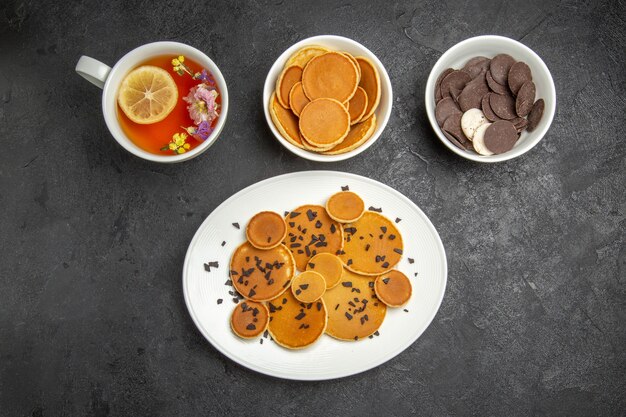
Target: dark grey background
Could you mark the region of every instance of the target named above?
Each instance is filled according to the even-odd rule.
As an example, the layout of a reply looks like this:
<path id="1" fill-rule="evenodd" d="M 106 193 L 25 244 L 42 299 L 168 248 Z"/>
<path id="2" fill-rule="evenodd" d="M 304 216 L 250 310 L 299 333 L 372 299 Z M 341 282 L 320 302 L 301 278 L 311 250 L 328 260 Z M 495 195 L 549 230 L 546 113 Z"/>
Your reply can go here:
<path id="1" fill-rule="evenodd" d="M 3 0 L 0 6 L 0 405 L 1 416 L 149 415 L 153 416 L 242 415 L 431 415 L 522 416 L 624 415 L 626 411 L 626 281 L 625 8 L 623 1 L 557 2 L 534 0 L 511 5 L 491 1 L 451 2 L 229 2 L 120 1 L 76 2 Z M 448 253 L 449 281 L 443 304 L 432 325 L 415 344 L 387 364 L 360 375 L 328 382 L 300 383 L 274 379 L 251 372 L 222 357 L 198 332 L 187 314 L 181 290 L 181 269 L 186 248 L 199 224 L 220 202 L 247 185 L 278 174 L 309 169 L 330 169 L 366 175 L 398 189 L 422 208 L 438 229 Z M 553 73 L 558 96 L 557 113 L 547 137 L 534 149 L 519 159 L 494 165 L 472 164 L 447 151 L 434 135 L 425 116 L 423 91 L 431 67 L 444 50 L 461 40 L 479 34 L 499 34 L 519 40 L 539 53 Z M 74 64 L 82 53 L 112 64 L 133 47 L 156 40 L 179 40 L 204 50 L 222 69 L 232 98 L 227 124 L 217 144 L 193 161 L 169 167 L 145 162 L 125 152 L 107 132 L 100 109 L 101 92 L 73 72 Z M 261 105 L 262 88 L 268 69 L 281 52 L 300 39 L 327 33 L 348 36 L 370 48 L 387 67 L 394 89 L 393 113 L 382 138 L 365 153 L 348 161 L 326 165 L 301 160 L 283 149 L 267 129 Z"/>

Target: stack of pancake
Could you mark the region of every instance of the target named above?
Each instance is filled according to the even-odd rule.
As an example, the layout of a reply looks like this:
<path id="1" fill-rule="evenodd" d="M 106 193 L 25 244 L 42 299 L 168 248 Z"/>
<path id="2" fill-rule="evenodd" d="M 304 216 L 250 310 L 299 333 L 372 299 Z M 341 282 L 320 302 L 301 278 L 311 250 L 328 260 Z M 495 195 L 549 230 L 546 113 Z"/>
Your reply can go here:
<path id="1" fill-rule="evenodd" d="M 354 57 L 347 52 L 333 51 L 321 46 L 308 46 L 299 50 L 288 59 L 282 72 L 276 82 L 276 88 L 270 100 L 269 109 L 274 125 L 283 137 L 295 146 L 314 152 L 330 155 L 345 153 L 357 148 L 366 142 L 372 135 L 376 128 L 376 118 L 375 113 L 381 97 L 381 86 L 378 72 L 374 64 L 366 57 Z"/>
<path id="2" fill-rule="evenodd" d="M 343 189 L 329 198 L 325 206 L 308 204 L 285 213 L 285 217 L 275 212 L 260 212 L 251 219 L 246 229 L 247 241 L 236 249 L 231 259 L 230 274 L 233 285 L 245 300 L 236 306 L 231 317 L 231 327 L 238 336 L 245 338 L 257 338 L 267 329 L 276 343 L 290 349 L 301 349 L 314 343 L 324 333 L 341 340 L 354 341 L 374 335 L 382 324 L 388 307 L 399 307 L 407 303 L 412 293 L 411 281 L 400 271 L 393 269 L 401 259 L 403 251 L 403 239 L 394 222 L 377 212 L 365 210 L 365 203 L 356 193 Z"/>

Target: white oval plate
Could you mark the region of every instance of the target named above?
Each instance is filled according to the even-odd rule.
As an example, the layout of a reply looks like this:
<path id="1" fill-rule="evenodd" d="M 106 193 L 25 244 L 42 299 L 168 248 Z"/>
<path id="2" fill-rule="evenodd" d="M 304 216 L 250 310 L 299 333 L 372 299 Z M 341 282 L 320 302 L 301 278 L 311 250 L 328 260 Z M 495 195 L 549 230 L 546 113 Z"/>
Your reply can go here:
<path id="1" fill-rule="evenodd" d="M 424 331 L 436 315 L 443 297 L 447 280 L 447 263 L 444 248 L 436 230 L 425 214 L 409 199 L 397 191 L 379 182 L 353 174 L 331 171 L 306 171 L 269 178 L 243 189 L 222 203 L 203 222 L 190 243 L 183 268 L 183 292 L 189 312 L 199 330 L 214 347 L 234 361 L 254 371 L 277 377 L 298 380 L 323 380 L 343 377 L 366 371 L 391 359 L 411 345 Z M 291 351 L 281 347 L 268 339 L 250 341 L 237 338 L 230 329 L 229 320 L 234 304 L 229 293 L 233 288 L 224 284 L 228 279 L 230 257 L 234 249 L 245 241 L 245 227 L 249 218 L 261 210 L 272 210 L 282 213 L 307 203 L 323 205 L 328 197 L 346 185 L 364 199 L 366 207 L 380 207 L 389 219 L 402 219 L 397 225 L 404 238 L 404 255 L 397 267 L 412 280 L 413 296 L 405 308 L 389 309 L 378 336 L 356 342 L 342 342 L 325 335 L 308 349 Z M 217 260 L 220 266 L 205 272 L 204 263 Z M 240 229 L 234 228 L 233 223 L 239 223 Z M 222 304 L 217 304 L 217 299 L 223 299 Z M 408 258 L 414 258 L 414 263 L 410 263 Z"/>

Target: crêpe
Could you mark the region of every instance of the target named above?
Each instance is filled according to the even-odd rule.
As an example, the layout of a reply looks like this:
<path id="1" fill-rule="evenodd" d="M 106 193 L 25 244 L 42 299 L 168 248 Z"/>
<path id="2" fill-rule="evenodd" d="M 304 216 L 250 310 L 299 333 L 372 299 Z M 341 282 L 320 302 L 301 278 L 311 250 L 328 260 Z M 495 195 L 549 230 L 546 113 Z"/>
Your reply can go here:
<path id="1" fill-rule="evenodd" d="M 333 51 L 318 56 L 310 60 L 304 69 L 302 76 L 303 89 L 310 100 L 314 100 L 320 98 L 332 98 L 342 103 L 348 101 L 354 94 L 359 83 L 358 70 L 353 62 L 347 56 L 340 52 Z"/>
<path id="2" fill-rule="evenodd" d="M 301 273 L 292 280 L 291 289 L 294 296 L 298 301 L 306 303 L 311 303 L 320 299 L 326 290 L 326 283 L 324 278 L 320 273 L 309 270 Z"/>
<path id="3" fill-rule="evenodd" d="M 332 155 L 345 153 L 353 150 L 359 147 L 369 140 L 376 129 L 376 115 L 372 115 L 370 118 L 352 126 L 348 134 L 341 143 L 328 150 L 323 152 L 325 154 Z"/>
<path id="4" fill-rule="evenodd" d="M 361 76 L 359 84 L 365 91 L 368 97 L 368 102 L 366 111 L 362 118 L 363 119 L 369 118 L 375 111 L 379 103 L 381 95 L 381 86 L 379 74 L 373 62 L 365 57 L 355 57 L 361 69 Z"/>
<path id="5" fill-rule="evenodd" d="M 243 297 L 255 301 L 266 301 L 279 295 L 287 289 L 295 273 L 295 266 L 293 257 L 288 249 L 283 244 L 268 250 L 263 250 L 253 247 L 249 242 L 245 242 L 236 249 L 231 259 L 230 270 L 230 276 L 234 287 Z"/>
<path id="6" fill-rule="evenodd" d="M 287 225 L 287 235 L 283 243 L 292 252 L 297 269 L 301 271 L 305 271 L 307 263 L 311 257 L 319 253 L 329 253 L 336 254 L 343 248 L 343 234 L 340 224 L 330 218 L 326 212 L 325 207 L 318 205 L 304 205 L 288 213 L 285 218 Z"/>
<path id="7" fill-rule="evenodd" d="M 357 221 L 364 213 L 365 206 L 363 201 L 356 193 L 349 191 L 341 191 L 331 196 L 326 203 L 326 211 L 332 219 L 342 223 L 348 223 Z"/>
<path id="8" fill-rule="evenodd" d="M 301 81 L 303 71 L 302 67 L 296 65 L 292 65 L 285 68 L 279 77 L 277 81 L 276 90 L 277 97 L 280 104 L 284 107 L 288 109 L 290 105 L 289 104 L 289 94 L 293 86 L 297 83 Z"/>
<path id="9" fill-rule="evenodd" d="M 291 349 L 300 349 L 308 346 L 314 343 L 323 334 L 326 327 L 327 319 L 327 314 L 323 299 L 308 304 L 299 302 L 290 291 L 286 291 L 285 293 L 267 303 L 270 315 L 270 321 L 268 330 L 275 342 L 284 347 Z"/>
<path id="10" fill-rule="evenodd" d="M 344 225 L 344 248 L 340 257 L 347 268 L 355 272 L 366 275 L 380 275 L 392 269 L 401 259 L 403 248 L 403 240 L 401 235 L 394 223 L 381 214 L 367 210 L 358 221 Z"/>
<path id="11" fill-rule="evenodd" d="M 310 45 L 300 49 L 293 54 L 286 62 L 285 66 L 295 65 L 299 65 L 300 67 L 304 68 L 311 59 L 315 57 L 323 54 L 330 51 L 326 48 L 321 46 L 315 45 Z"/>
<path id="12" fill-rule="evenodd" d="M 292 88 L 289 94 L 289 105 L 293 113 L 299 116 L 302 110 L 310 101 L 306 96 L 302 87 L 302 83 L 298 81 Z"/>
<path id="13" fill-rule="evenodd" d="M 246 300 L 236 306 L 232 313 L 230 322 L 231 324 L 231 328 L 236 335 L 243 338 L 255 338 L 262 334 L 267 328 L 269 321 L 269 312 L 267 308 L 263 303 Z"/>
<path id="14" fill-rule="evenodd" d="M 281 244 L 286 234 L 286 225 L 283 218 L 280 214 L 270 211 L 263 211 L 252 217 L 249 222 L 246 229 L 246 235 L 247 239 L 255 248 L 264 249 L 271 249 Z"/>
<path id="15" fill-rule="evenodd" d="M 327 98 L 319 98 L 312 101 L 306 105 L 300 114 L 299 124 L 300 132 L 305 139 L 312 145 L 318 147 L 325 147 L 338 144 L 342 142 L 349 132 L 350 128 L 350 117 L 348 112 L 342 104 L 342 103 L 336 100 Z"/>
<path id="16" fill-rule="evenodd" d="M 330 253 L 320 253 L 311 258 L 306 265 L 306 270 L 316 271 L 324 277 L 326 285 L 326 290 L 335 287 L 340 281 L 343 271 L 343 263 L 339 257 Z"/>
<path id="17" fill-rule="evenodd" d="M 386 306 L 376 298 L 374 290 L 374 278 L 357 274 L 345 269 L 340 282 L 341 283 L 332 289 L 326 291 L 323 297 L 328 313 L 328 321 L 326 333 L 338 339 L 353 341 L 367 337 L 377 331 L 383 322 L 386 314 Z"/>
<path id="18" fill-rule="evenodd" d="M 362 87 L 358 87 L 355 93 L 348 103 L 348 109 L 350 116 L 350 122 L 352 126 L 357 123 L 361 120 L 367 109 L 368 99 L 367 95 L 365 91 Z"/>
<path id="19" fill-rule="evenodd" d="M 408 276 L 397 270 L 392 270 L 377 277 L 375 283 L 375 292 L 380 301 L 391 307 L 399 307 L 407 303 L 412 294 L 412 286 Z"/>
<path id="20" fill-rule="evenodd" d="M 298 125 L 299 121 L 292 111 L 281 106 L 276 97 L 275 92 L 270 99 L 270 107 L 269 109 L 272 120 L 276 128 L 285 139 L 292 144 L 300 148 L 304 148 L 300 135 L 299 127 Z"/>

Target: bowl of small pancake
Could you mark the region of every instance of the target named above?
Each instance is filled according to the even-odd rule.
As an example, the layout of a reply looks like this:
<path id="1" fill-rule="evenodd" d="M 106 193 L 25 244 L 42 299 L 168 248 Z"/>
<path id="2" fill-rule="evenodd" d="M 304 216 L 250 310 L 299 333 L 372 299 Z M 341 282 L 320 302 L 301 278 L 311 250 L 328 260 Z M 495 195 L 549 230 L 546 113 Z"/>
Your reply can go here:
<path id="1" fill-rule="evenodd" d="M 266 119 L 270 129 L 278 141 L 291 152 L 306 159 L 322 162 L 333 162 L 348 159 L 368 149 L 381 136 L 390 116 L 392 104 L 392 88 L 388 74 L 381 62 L 368 48 L 353 40 L 335 35 L 324 35 L 308 38 L 295 44 L 281 54 L 269 71 L 264 85 L 263 102 Z"/>

